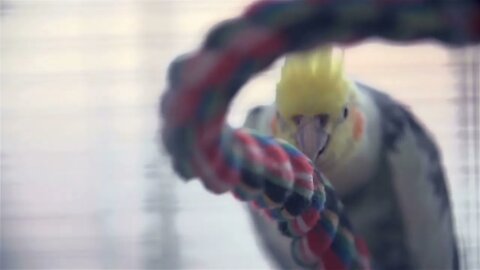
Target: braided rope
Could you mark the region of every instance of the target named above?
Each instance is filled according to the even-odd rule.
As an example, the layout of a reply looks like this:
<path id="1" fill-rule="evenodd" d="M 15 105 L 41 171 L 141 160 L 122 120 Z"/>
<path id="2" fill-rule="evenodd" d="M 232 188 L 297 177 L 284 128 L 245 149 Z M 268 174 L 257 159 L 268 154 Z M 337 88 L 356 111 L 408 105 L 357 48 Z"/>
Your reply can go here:
<path id="1" fill-rule="evenodd" d="M 169 72 L 169 87 L 162 99 L 161 114 L 165 120 L 162 132 L 163 143 L 173 159 L 173 165 L 177 173 L 186 179 L 199 177 L 207 189 L 218 194 L 230 191 L 240 200 L 249 201 L 278 222 L 281 231 L 292 238 L 292 254 L 300 265 L 325 269 L 370 268 L 366 247 L 354 234 L 342 210 L 341 203 L 326 179 L 312 167 L 311 163 L 301 152 L 284 142 L 240 129 L 235 130 L 224 124 L 229 104 L 235 95 L 251 76 L 269 66 L 275 59 L 288 52 L 308 49 L 314 46 L 330 42 L 353 43 L 374 35 L 397 41 L 406 41 L 430 38 L 452 45 L 460 46 L 480 42 L 480 7 L 478 2 L 468 1 L 435 2 L 427 0 L 397 2 L 393 0 L 359 1 L 349 0 L 332 2 L 311 0 L 278 2 L 264 1 L 255 3 L 239 18 L 227 21 L 219 25 L 209 33 L 201 50 L 187 57 L 178 59 L 171 64 Z"/>

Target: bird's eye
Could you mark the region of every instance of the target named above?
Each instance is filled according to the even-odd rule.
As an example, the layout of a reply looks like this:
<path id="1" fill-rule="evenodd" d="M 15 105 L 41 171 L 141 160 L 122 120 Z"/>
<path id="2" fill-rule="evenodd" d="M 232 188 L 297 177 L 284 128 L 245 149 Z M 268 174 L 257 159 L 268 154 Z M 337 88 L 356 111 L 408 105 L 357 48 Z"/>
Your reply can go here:
<path id="1" fill-rule="evenodd" d="M 292 121 L 297 125 L 299 125 L 302 119 L 302 116 L 301 115 L 297 115 L 292 117 Z"/>
<path id="2" fill-rule="evenodd" d="M 346 119 L 348 117 L 349 113 L 349 111 L 348 107 L 344 107 L 343 112 L 343 119 Z"/>

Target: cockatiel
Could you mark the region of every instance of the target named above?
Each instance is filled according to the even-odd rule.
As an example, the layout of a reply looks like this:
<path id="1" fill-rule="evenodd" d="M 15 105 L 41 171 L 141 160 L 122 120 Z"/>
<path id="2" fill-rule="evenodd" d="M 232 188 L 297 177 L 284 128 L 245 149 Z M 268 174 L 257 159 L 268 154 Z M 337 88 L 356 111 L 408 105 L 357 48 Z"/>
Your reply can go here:
<path id="1" fill-rule="evenodd" d="M 440 154 L 432 138 L 412 114 L 398 102 L 386 95 L 364 84 L 351 80 L 344 74 L 343 60 L 334 54 L 332 48 L 318 48 L 306 53 L 288 55 L 281 71 L 281 78 L 277 85 L 275 105 L 257 107 L 248 113 L 244 126 L 287 140 L 306 154 L 331 182 L 340 197 L 354 229 L 366 242 L 372 257 L 374 269 L 402 270 L 411 269 L 459 269 L 457 246 L 451 206 Z M 290 255 L 290 240 L 280 234 L 275 224 L 262 217 L 255 210 L 250 209 L 254 227 L 262 244 L 280 268 L 286 269 L 299 268 Z"/>

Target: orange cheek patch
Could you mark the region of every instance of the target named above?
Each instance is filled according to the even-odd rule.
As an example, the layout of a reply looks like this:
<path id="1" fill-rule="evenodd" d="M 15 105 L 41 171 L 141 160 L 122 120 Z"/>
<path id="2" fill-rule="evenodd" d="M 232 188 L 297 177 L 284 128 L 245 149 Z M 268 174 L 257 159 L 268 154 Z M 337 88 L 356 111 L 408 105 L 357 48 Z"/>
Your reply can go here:
<path id="1" fill-rule="evenodd" d="M 353 132 L 353 136 L 355 140 L 359 140 L 362 136 L 364 132 L 365 121 L 363 113 L 359 111 L 359 110 L 355 108 L 353 111 L 353 115 L 354 119 L 353 118 L 354 123 Z"/>

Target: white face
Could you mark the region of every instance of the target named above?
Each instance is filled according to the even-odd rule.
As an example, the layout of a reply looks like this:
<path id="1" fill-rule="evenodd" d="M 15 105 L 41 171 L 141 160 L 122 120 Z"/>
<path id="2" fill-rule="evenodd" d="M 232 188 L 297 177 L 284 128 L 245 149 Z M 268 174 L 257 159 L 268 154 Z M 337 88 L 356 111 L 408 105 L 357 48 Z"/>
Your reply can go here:
<path id="1" fill-rule="evenodd" d="M 344 146 L 349 139 L 345 137 L 349 134 L 349 127 L 347 119 L 349 115 L 349 107 L 345 106 L 342 112 L 334 115 L 324 114 L 320 114 L 312 116 L 297 115 L 288 121 L 279 117 L 285 126 L 284 128 L 290 131 L 289 138 L 305 155 L 311 159 L 313 163 L 322 168 L 326 165 L 330 164 L 339 158 L 343 154 Z"/>

